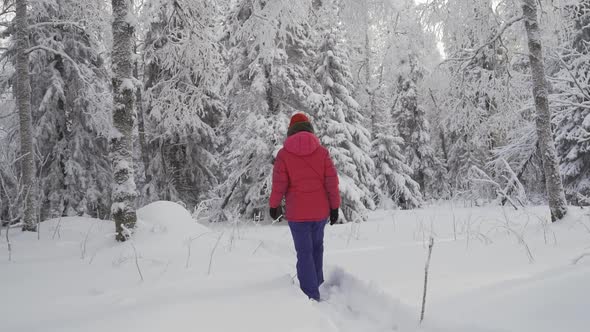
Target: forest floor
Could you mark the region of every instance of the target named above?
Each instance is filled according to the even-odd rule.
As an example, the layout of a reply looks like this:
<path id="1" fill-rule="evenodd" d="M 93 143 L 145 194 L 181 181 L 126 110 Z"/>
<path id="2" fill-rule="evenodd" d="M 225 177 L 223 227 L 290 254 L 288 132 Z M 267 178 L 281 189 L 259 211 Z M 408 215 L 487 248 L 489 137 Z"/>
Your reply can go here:
<path id="1" fill-rule="evenodd" d="M 273 225 L 256 225 L 252 223 L 229 223 L 204 226 L 195 222 L 187 210 L 171 202 L 156 202 L 139 210 L 140 222 L 131 242 L 115 243 L 112 222 L 80 217 L 55 219 L 42 223 L 39 235 L 12 230 L 9 234 L 13 256 L 8 260 L 6 229 L 0 237 L 0 331 L 35 331 L 254 331 L 258 332 L 295 331 L 384 331 L 523 332 L 586 331 L 590 323 L 590 220 L 587 210 L 572 207 L 566 220 L 549 225 L 547 207 L 527 207 L 517 211 L 507 207 L 467 207 L 449 204 L 412 211 L 375 211 L 366 223 L 326 226 L 326 282 L 322 287 L 322 303 L 311 302 L 299 291 L 295 274 L 295 257 L 290 233 L 284 222 Z M 428 240 L 432 234 L 435 242 L 430 265 L 426 317 L 422 325 L 418 324 Z"/>

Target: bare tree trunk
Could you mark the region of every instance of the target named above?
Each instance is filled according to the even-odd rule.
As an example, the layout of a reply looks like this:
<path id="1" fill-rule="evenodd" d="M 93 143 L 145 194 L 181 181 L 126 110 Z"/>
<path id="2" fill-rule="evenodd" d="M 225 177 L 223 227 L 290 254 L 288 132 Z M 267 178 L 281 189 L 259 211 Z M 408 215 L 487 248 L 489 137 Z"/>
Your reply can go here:
<path id="1" fill-rule="evenodd" d="M 537 7 L 536 0 L 523 0 L 523 11 L 528 40 L 529 54 L 533 83 L 533 92 L 536 108 L 536 123 L 545 176 L 546 191 L 549 201 L 552 222 L 562 219 L 567 214 L 567 205 L 561 177 L 559 173 L 559 167 L 556 150 L 551 127 L 551 116 L 548 99 L 548 88 L 545 73 L 542 42 L 540 38 L 541 34 L 537 16 Z"/>
<path id="2" fill-rule="evenodd" d="M 116 225 L 116 240 L 125 241 L 130 234 L 126 231 L 134 228 L 136 222 L 135 199 L 137 194 L 133 171 L 132 144 L 132 133 L 135 119 L 134 106 L 134 88 L 132 55 L 134 44 L 133 40 L 134 28 L 128 20 L 131 8 L 131 0 L 112 0 L 113 21 L 112 25 L 113 35 L 113 44 L 112 63 L 113 69 L 112 80 L 114 101 L 113 118 L 113 132 L 111 136 L 111 156 L 113 168 L 114 187 L 113 187 L 111 212 Z"/>
<path id="3" fill-rule="evenodd" d="M 15 14 L 17 43 L 16 52 L 16 96 L 20 122 L 21 166 L 22 164 L 22 179 L 25 191 L 23 214 L 23 231 L 36 231 L 37 226 L 36 213 L 36 191 L 34 185 L 35 164 L 33 148 L 33 136 L 31 106 L 31 88 L 29 78 L 29 59 L 28 54 L 29 42 L 28 38 L 27 5 L 27 0 L 16 0 L 16 16 Z"/>

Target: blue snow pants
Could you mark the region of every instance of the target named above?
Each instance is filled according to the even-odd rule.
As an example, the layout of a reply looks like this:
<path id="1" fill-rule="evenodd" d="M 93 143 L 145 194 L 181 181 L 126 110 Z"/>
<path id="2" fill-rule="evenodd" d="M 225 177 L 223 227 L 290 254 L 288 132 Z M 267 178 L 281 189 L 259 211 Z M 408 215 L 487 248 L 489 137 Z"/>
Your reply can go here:
<path id="1" fill-rule="evenodd" d="M 320 300 L 319 287 L 324 281 L 323 272 L 323 252 L 324 248 L 323 244 L 324 230 L 327 220 L 317 222 L 289 222 L 289 225 L 297 254 L 297 274 L 299 281 L 301 290 L 311 299 L 318 301 Z"/>

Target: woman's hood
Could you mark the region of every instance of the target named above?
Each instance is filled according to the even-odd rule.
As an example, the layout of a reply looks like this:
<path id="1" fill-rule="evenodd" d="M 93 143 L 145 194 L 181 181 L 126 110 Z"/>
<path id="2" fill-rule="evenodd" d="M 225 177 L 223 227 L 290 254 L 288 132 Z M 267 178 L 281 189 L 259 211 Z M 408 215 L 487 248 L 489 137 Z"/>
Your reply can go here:
<path id="1" fill-rule="evenodd" d="M 320 140 L 312 133 L 303 131 L 290 136 L 287 138 L 284 144 L 284 148 L 289 152 L 299 156 L 303 156 L 310 155 L 318 149 L 320 145 Z"/>

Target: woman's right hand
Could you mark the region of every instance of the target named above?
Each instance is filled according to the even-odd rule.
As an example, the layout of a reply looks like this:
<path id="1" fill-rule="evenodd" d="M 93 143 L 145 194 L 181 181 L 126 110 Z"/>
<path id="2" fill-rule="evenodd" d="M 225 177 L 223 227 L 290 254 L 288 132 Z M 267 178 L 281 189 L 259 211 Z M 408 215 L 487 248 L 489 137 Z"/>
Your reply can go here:
<path id="1" fill-rule="evenodd" d="M 337 209 L 332 209 L 330 212 L 330 225 L 332 225 L 336 223 L 338 221 L 339 217 L 339 210 Z"/>

